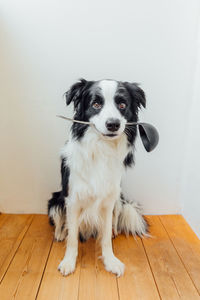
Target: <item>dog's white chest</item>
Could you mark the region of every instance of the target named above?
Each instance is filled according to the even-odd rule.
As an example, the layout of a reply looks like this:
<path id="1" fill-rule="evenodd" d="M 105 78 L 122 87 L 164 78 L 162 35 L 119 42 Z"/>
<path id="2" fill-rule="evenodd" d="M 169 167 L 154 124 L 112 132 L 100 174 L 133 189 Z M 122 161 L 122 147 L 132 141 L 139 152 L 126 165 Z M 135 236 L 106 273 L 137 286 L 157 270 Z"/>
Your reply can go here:
<path id="1" fill-rule="evenodd" d="M 119 189 L 123 167 L 123 162 L 128 150 L 125 136 L 121 136 L 120 139 L 113 141 L 108 141 L 101 139 L 93 132 L 88 132 L 81 142 L 69 142 L 65 150 L 68 165 L 70 169 L 69 190 L 71 194 L 77 193 L 76 194 L 82 201 L 84 198 L 91 199 L 102 199 L 115 191 Z"/>

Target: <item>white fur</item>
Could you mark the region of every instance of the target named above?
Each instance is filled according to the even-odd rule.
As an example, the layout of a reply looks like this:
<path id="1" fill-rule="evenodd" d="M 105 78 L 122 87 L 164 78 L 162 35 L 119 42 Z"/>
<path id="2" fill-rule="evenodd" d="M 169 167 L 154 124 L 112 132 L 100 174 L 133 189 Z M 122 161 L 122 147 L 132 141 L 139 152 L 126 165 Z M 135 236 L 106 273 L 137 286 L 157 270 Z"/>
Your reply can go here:
<path id="1" fill-rule="evenodd" d="M 113 212 L 113 218 L 112 223 L 113 233 L 114 237 L 118 235 L 119 231 L 118 233 L 118 229 L 119 217 L 122 210 L 122 205 L 120 199 L 120 197 L 117 202 L 116 200 L 115 206 Z"/>
<path id="2" fill-rule="evenodd" d="M 112 213 L 115 204 L 120 195 L 120 185 L 123 166 L 123 161 L 128 152 L 127 141 L 125 134 L 123 134 L 117 139 L 104 140 L 93 128 L 88 128 L 87 132 L 81 141 L 75 141 L 70 137 L 68 142 L 62 152 L 62 156 L 67 158 L 66 161 L 70 169 L 69 186 L 69 195 L 67 199 L 67 213 L 68 241 L 67 250 L 64 259 L 59 267 L 60 271 L 65 275 L 69 274 L 74 270 L 77 253 L 78 239 L 78 228 L 85 226 L 89 228 L 97 227 L 102 237 L 102 255 L 106 269 L 120 276 L 123 272 L 124 268 L 122 263 L 116 259 L 113 253 L 111 241 L 112 229 Z"/>
<path id="3" fill-rule="evenodd" d="M 137 207 L 132 203 L 123 206 L 120 201 L 120 188 L 122 172 L 124 167 L 123 164 L 124 159 L 130 150 L 127 145 L 127 138 L 124 131 L 126 121 L 117 108 L 113 100 L 117 89 L 117 82 L 110 80 L 104 80 L 99 82 L 97 87 L 104 98 L 105 103 L 100 113 L 89 119 L 94 123 L 98 131 L 91 127 L 88 128 L 81 140 L 77 141 L 70 134 L 68 142 L 62 150 L 62 156 L 70 170 L 68 196 L 66 199 L 67 212 L 66 219 L 68 233 L 67 240 L 67 247 L 65 256 L 58 268 L 64 276 L 71 273 L 75 270 L 76 260 L 78 252 L 78 235 L 79 231 L 86 232 L 90 237 L 96 228 L 101 239 L 102 257 L 106 270 L 116 274 L 118 276 L 122 275 L 124 271 L 124 265 L 114 256 L 111 239 L 113 226 L 115 236 L 122 228 L 127 234 L 129 231 L 133 234 L 137 233 L 141 234 L 145 233 L 145 224 Z M 119 119 L 120 125 L 117 137 L 113 138 L 105 138 L 101 133 L 106 134 L 108 133 L 105 125 L 108 118 Z M 60 228 L 55 238 L 60 239 Z M 57 220 L 58 228 L 60 225 Z"/>
<path id="4" fill-rule="evenodd" d="M 141 208 L 140 207 L 137 203 L 133 202 L 131 203 L 127 203 L 124 205 L 122 205 L 120 210 L 118 222 L 118 233 L 124 232 L 127 236 L 130 232 L 133 236 L 134 235 L 138 234 L 139 235 L 147 236 L 146 231 L 146 224 L 144 220 L 141 216 L 142 216 Z"/>
<path id="5" fill-rule="evenodd" d="M 60 241 L 64 240 L 67 234 L 66 227 L 64 227 L 65 221 L 65 215 L 61 214 L 63 213 L 57 209 L 53 207 L 50 209 L 49 216 L 50 217 L 53 219 L 55 227 L 55 234 L 54 232 L 55 239 L 56 241 Z"/>
<path id="6" fill-rule="evenodd" d="M 117 90 L 117 82 L 112 80 L 101 80 L 98 85 L 99 93 L 101 93 L 103 97 L 105 102 L 103 107 L 99 114 L 93 116 L 90 120 L 95 126 L 97 130 L 103 134 L 109 134 L 109 132 L 106 127 L 105 125 L 107 120 L 112 118 L 114 119 L 118 119 L 120 122 L 120 127 L 118 131 L 117 130 L 117 135 L 121 135 L 125 128 L 126 120 L 120 113 L 116 106 L 116 105 L 113 100 Z"/>

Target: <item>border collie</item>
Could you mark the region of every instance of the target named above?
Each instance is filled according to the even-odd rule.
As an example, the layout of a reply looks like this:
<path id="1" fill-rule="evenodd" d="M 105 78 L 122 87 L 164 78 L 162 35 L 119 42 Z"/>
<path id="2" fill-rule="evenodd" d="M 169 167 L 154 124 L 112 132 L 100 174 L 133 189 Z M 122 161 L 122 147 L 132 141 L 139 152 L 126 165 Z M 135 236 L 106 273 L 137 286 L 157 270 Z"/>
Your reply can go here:
<path id="1" fill-rule="evenodd" d="M 81 241 L 85 241 L 91 237 L 98 237 L 101 243 L 102 251 L 102 257 L 105 269 L 119 276 L 124 273 L 124 264 L 114 256 L 112 245 L 112 233 L 116 235 L 122 232 L 129 234 L 142 236 L 147 234 L 147 224 L 141 213 L 140 207 L 133 201 L 125 198 L 121 191 L 121 181 L 123 169 L 132 166 L 134 162 L 134 145 L 137 133 L 136 125 L 125 125 L 129 122 L 137 122 L 139 108 L 147 106 L 144 92 L 137 84 L 112 80 L 88 81 L 82 79 L 74 84 L 66 94 L 66 104 L 74 103 L 74 119 L 92 122 L 94 126 L 78 123 L 72 123 L 69 139 L 62 150 L 61 155 L 61 176 L 62 190 L 53 194 L 48 203 L 48 213 L 51 225 L 55 225 L 55 240 L 62 241 L 67 235 L 67 247 L 65 255 L 58 268 L 63 275 L 68 275 L 75 270 L 78 248 L 78 235 Z"/>

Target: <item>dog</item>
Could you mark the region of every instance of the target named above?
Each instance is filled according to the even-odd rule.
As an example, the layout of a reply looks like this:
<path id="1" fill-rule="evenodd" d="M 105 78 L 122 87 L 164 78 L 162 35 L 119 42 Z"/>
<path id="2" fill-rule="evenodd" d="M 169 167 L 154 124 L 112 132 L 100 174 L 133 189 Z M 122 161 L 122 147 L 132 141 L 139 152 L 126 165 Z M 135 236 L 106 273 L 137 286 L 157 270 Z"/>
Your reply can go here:
<path id="1" fill-rule="evenodd" d="M 60 242 L 67 237 L 67 247 L 65 255 L 58 268 L 63 275 L 68 275 L 75 270 L 78 251 L 78 236 L 82 242 L 86 241 L 91 237 L 98 237 L 102 250 L 102 259 L 106 270 L 120 276 L 124 273 L 124 264 L 114 255 L 112 247 L 112 234 L 116 235 L 122 233 L 142 236 L 147 235 L 148 227 L 147 223 L 142 215 L 140 206 L 133 201 L 123 196 L 121 189 L 121 180 L 124 169 L 134 165 L 134 146 L 137 133 L 136 125 L 125 125 L 129 122 L 137 122 L 139 109 L 146 106 L 145 92 L 135 83 L 124 82 L 112 80 L 89 81 L 82 79 L 73 85 L 65 95 L 67 105 L 74 103 L 74 120 L 90 121 L 93 125 L 73 123 L 71 129 L 68 140 L 61 152 L 61 191 L 53 193 L 52 197 L 48 202 L 48 212 L 50 223 L 55 226 L 55 239 Z"/>

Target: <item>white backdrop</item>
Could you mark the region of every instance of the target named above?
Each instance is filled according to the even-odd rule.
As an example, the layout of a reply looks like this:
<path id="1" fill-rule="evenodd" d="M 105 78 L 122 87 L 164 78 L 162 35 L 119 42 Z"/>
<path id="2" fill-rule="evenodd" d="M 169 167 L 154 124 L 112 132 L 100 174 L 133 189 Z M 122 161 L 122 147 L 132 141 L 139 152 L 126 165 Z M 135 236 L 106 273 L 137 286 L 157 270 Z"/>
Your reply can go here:
<path id="1" fill-rule="evenodd" d="M 187 140 L 187 145 L 185 153 L 184 162 L 182 181 L 181 189 L 182 211 L 183 215 L 198 235 L 200 238 L 200 154 L 200 130 L 200 91 L 200 21 L 199 23 L 198 40 L 197 55 L 195 75 L 194 82 L 194 91 L 191 111 L 190 114 L 190 122 L 188 127 Z"/>
<path id="2" fill-rule="evenodd" d="M 127 173 L 124 183 L 126 192 L 142 204 L 146 213 L 157 214 L 180 213 L 183 190 L 184 161 L 186 153 L 186 146 L 189 141 L 188 134 L 189 118 L 194 96 L 194 79 L 196 70 L 198 23 L 200 1 L 196 0 L 185 1 L 181 0 L 137 0 L 102 0 L 66 1 L 62 0 L 48 1 L 36 0 L 20 1 L 1 0 L 0 24 L 1 94 L 0 122 L 1 122 L 0 210 L 4 212 L 27 212 L 42 213 L 46 212 L 46 204 L 51 192 L 59 189 L 60 180 L 59 171 L 59 150 L 67 138 L 67 123 L 54 117 L 59 113 L 67 115 L 69 111 L 65 106 L 62 95 L 77 78 L 84 77 L 89 80 L 105 78 L 140 82 L 147 95 L 147 110 L 140 113 L 141 119 L 152 123 L 160 130 L 160 143 L 157 149 L 150 154 L 146 153 L 138 139 L 136 155 L 136 167 Z"/>

